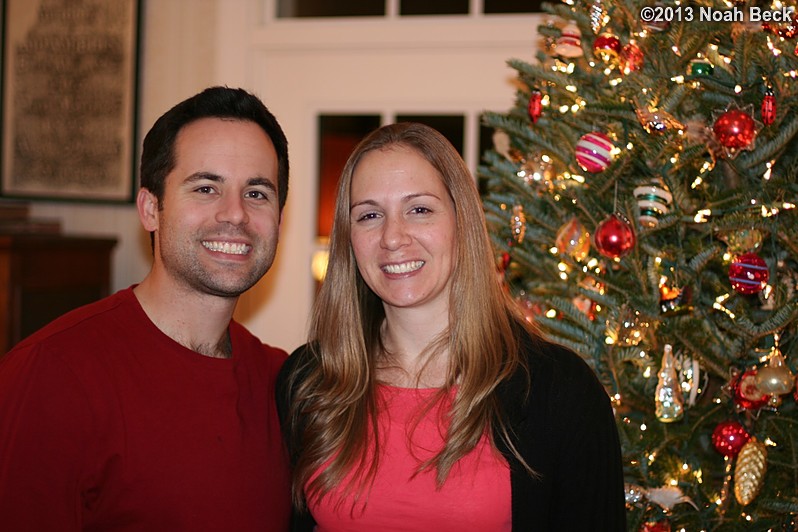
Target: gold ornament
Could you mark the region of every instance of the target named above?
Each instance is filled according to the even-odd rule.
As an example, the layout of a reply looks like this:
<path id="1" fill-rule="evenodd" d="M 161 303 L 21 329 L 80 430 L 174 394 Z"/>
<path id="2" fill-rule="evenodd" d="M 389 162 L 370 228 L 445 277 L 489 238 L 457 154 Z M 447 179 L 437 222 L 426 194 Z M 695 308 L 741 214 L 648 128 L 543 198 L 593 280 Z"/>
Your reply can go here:
<path id="1" fill-rule="evenodd" d="M 658 374 L 658 383 L 655 392 L 656 418 L 663 423 L 668 423 L 676 421 L 682 418 L 684 409 L 680 383 L 678 381 L 671 344 L 665 344 L 661 368 Z"/>
<path id="2" fill-rule="evenodd" d="M 782 401 L 780 396 L 788 393 L 794 388 L 794 377 L 780 352 L 776 338 L 776 345 L 772 348 L 768 363 L 763 367 L 758 370 L 756 377 L 756 385 L 759 390 L 765 394 L 770 395 L 769 406 L 774 408 L 779 407 Z"/>
<path id="3" fill-rule="evenodd" d="M 538 154 L 534 155 L 530 155 L 528 159 L 519 155 L 516 161 L 519 165 L 516 175 L 523 180 L 529 187 L 536 187 L 540 190 L 553 191 L 557 175 L 551 160 L 548 156 Z"/>
<path id="4" fill-rule="evenodd" d="M 653 109 L 646 107 L 637 107 L 635 112 L 640 123 L 648 134 L 661 134 L 667 131 L 685 131 L 685 125 L 677 120 L 673 115 L 662 110 Z"/>
<path id="5" fill-rule="evenodd" d="M 763 235 L 761 231 L 755 228 L 749 229 L 738 229 L 725 232 L 718 237 L 728 245 L 728 249 L 731 254 L 736 255 L 757 251 L 761 246 L 763 239 Z"/>
<path id="6" fill-rule="evenodd" d="M 558 230 L 555 240 L 555 245 L 560 252 L 566 254 L 577 261 L 581 261 L 587 257 L 590 249 L 590 235 L 587 231 L 582 223 L 574 216 Z"/>
<path id="7" fill-rule="evenodd" d="M 614 344 L 627 347 L 637 345 L 643 340 L 644 336 L 650 325 L 648 321 L 642 317 L 639 311 L 629 308 L 627 304 L 623 304 L 618 311 L 606 319 L 606 332 L 607 336 Z"/>
<path id="8" fill-rule="evenodd" d="M 747 505 L 755 499 L 762 488 L 767 467 L 767 455 L 766 446 L 755 438 L 751 437 L 741 450 L 738 456 L 734 474 L 734 492 L 737 502 L 743 506 Z"/>
<path id="9" fill-rule="evenodd" d="M 522 243 L 525 235 L 526 227 L 526 220 L 523 208 L 520 204 L 513 207 L 513 213 L 510 224 L 513 237 L 519 244 Z"/>

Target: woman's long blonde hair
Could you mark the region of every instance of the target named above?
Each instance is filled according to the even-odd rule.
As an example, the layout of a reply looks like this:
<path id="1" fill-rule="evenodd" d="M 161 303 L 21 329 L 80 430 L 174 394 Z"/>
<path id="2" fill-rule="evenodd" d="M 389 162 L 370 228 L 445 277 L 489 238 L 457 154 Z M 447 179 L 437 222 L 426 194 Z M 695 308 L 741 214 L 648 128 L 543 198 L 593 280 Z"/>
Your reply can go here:
<path id="1" fill-rule="evenodd" d="M 496 268 L 479 195 L 474 181 L 462 158 L 444 136 L 432 128 L 418 123 L 399 123 L 381 127 L 362 140 L 347 161 L 340 180 L 330 242 L 329 263 L 326 276 L 315 303 L 310 328 L 311 361 L 293 374 L 289 437 L 297 457 L 294 470 L 293 500 L 301 508 L 307 499 L 318 500 L 337 487 L 352 473 L 351 481 L 344 486 L 344 493 L 358 498 L 372 484 L 379 458 L 375 367 L 383 361 L 380 331 L 385 315 L 381 300 L 370 290 L 359 273 L 350 239 L 350 187 L 354 171 L 364 154 L 398 145 L 416 150 L 438 171 L 453 201 L 456 215 L 456 260 L 451 282 L 448 332 L 431 350 L 449 350 L 446 381 L 437 398 L 447 397 L 456 384 L 458 390 L 452 399 L 444 448 L 421 468 L 435 468 L 438 484 L 442 485 L 454 464 L 474 448 L 483 435 L 497 433 L 522 464 L 526 464 L 513 447 L 496 394 L 497 386 L 524 365 L 518 351 L 518 334 L 525 323 L 497 281 Z"/>

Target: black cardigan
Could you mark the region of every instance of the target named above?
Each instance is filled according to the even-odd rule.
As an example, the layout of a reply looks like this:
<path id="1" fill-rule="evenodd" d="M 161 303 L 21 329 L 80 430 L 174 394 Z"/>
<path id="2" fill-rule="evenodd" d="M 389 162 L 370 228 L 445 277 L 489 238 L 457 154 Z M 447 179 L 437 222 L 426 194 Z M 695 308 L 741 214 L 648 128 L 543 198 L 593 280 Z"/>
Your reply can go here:
<path id="1" fill-rule="evenodd" d="M 514 436 L 513 443 L 538 476 L 529 475 L 507 448 L 497 434 L 494 439 L 511 468 L 512 531 L 596 531 L 609 532 L 625 530 L 624 482 L 618 434 L 609 398 L 592 370 L 579 356 L 564 348 L 525 337 L 521 345 L 530 369 L 531 383 L 528 399 L 524 400 L 526 376 L 520 371 L 499 387 L 497 391 Z M 305 345 L 291 355 L 278 376 L 277 387 L 277 406 L 285 434 L 290 434 L 285 424 L 292 393 L 287 388 L 289 375 L 298 367 L 305 366 L 311 354 Z M 313 531 L 314 522 L 309 513 L 293 513 L 292 531 Z M 289 441 L 289 454 L 294 457 L 298 450 L 292 449 Z"/>

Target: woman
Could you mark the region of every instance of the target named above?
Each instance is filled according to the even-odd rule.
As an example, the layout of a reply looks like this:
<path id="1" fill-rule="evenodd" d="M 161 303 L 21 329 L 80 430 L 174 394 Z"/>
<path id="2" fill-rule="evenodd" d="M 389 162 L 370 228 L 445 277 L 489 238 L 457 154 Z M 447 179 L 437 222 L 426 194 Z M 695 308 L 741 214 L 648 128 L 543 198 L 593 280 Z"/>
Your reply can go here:
<path id="1" fill-rule="evenodd" d="M 278 405 L 293 466 L 294 529 L 326 531 L 624 530 L 623 480 L 618 437 L 608 396 L 589 367 L 576 354 L 537 338 L 496 281 L 494 263 L 479 196 L 469 171 L 455 149 L 440 133 L 422 124 L 402 123 L 381 127 L 363 140 L 350 156 L 341 176 L 331 238 L 329 267 L 313 311 L 309 343 L 291 355 L 278 380 Z"/>

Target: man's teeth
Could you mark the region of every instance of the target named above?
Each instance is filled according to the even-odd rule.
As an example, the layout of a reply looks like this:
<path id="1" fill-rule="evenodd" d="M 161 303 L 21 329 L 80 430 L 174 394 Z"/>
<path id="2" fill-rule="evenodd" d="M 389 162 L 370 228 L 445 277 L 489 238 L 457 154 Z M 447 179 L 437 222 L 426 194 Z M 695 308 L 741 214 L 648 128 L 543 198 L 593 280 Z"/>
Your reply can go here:
<path id="1" fill-rule="evenodd" d="M 227 254 L 242 255 L 247 253 L 252 248 L 249 245 L 241 243 L 222 242 L 212 241 L 203 241 L 202 245 L 208 249 L 215 252 L 219 252 Z"/>
<path id="2" fill-rule="evenodd" d="M 425 264 L 424 261 L 412 261 L 408 262 L 399 264 L 391 264 L 383 266 L 383 271 L 390 274 L 400 274 L 407 273 L 418 270 Z"/>

